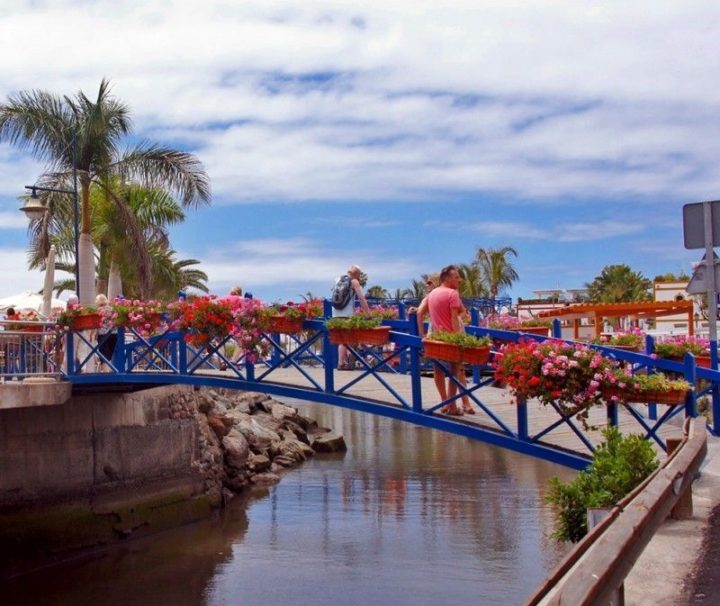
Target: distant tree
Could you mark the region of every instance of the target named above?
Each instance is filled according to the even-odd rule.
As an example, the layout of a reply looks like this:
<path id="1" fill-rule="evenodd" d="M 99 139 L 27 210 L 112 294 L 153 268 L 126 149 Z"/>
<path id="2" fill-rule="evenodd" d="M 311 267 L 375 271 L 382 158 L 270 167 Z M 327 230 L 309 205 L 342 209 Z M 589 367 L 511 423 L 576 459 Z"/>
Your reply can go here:
<path id="1" fill-rule="evenodd" d="M 476 255 L 476 262 L 479 267 L 485 287 L 489 295 L 494 299 L 497 297 L 501 289 L 508 288 L 519 279 L 519 275 L 512 264 L 509 257 L 512 256 L 517 257 L 517 251 L 512 247 L 507 246 L 497 249 L 487 249 L 479 248 Z"/>
<path id="2" fill-rule="evenodd" d="M 478 263 L 476 262 L 471 264 L 462 264 L 458 265 L 458 270 L 462 279 L 459 291 L 461 296 L 466 297 L 482 297 L 488 295 L 483 279 L 483 275 Z"/>
<path id="3" fill-rule="evenodd" d="M 367 297 L 378 298 L 385 298 L 389 297 L 389 293 L 386 289 L 379 285 L 375 285 L 368 288 L 365 294 Z"/>
<path id="4" fill-rule="evenodd" d="M 654 282 L 685 282 L 689 281 L 691 277 L 683 271 L 681 271 L 677 274 L 673 273 L 674 272 L 669 272 L 655 276 Z"/>
<path id="5" fill-rule="evenodd" d="M 586 285 L 590 301 L 601 303 L 618 303 L 651 300 L 652 282 L 640 273 L 633 270 L 627 265 L 623 264 L 605 266 L 600 275 Z"/>
<path id="6" fill-rule="evenodd" d="M 425 283 L 427 279 L 427 276 L 421 276 L 420 280 L 412 279 L 410 288 L 406 289 L 405 294 L 407 298 L 416 299 L 422 299 L 425 295 L 427 291 Z"/>

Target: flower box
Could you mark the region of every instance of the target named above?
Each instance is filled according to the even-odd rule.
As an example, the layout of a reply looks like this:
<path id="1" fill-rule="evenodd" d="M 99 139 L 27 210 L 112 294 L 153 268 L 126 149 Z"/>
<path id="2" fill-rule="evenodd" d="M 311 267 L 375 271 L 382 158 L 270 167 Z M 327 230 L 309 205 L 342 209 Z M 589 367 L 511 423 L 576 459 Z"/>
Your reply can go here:
<path id="1" fill-rule="evenodd" d="M 44 326 L 42 325 L 32 326 L 28 325 L 24 325 L 21 330 L 24 332 L 35 333 L 39 333 L 43 332 Z"/>
<path id="2" fill-rule="evenodd" d="M 704 368 L 711 368 L 711 359 L 709 355 L 695 355 L 696 366 Z M 684 363 L 684 357 L 670 357 L 665 359 L 680 363 Z"/>
<path id="3" fill-rule="evenodd" d="M 602 397 L 608 402 L 613 402 L 613 397 L 622 402 L 654 403 L 675 406 L 684 405 L 686 400 L 687 390 L 672 390 L 668 391 L 652 390 L 635 390 L 628 388 L 622 389 L 618 387 L 603 387 L 601 390 Z"/>
<path id="4" fill-rule="evenodd" d="M 490 346 L 466 348 L 460 348 L 458 345 L 437 341 L 428 338 L 423 340 L 423 345 L 426 358 L 427 357 L 455 363 L 468 363 L 474 365 L 484 365 L 489 361 Z"/>
<path id="5" fill-rule="evenodd" d="M 99 328 L 101 324 L 101 316 L 97 313 L 91 313 L 87 314 L 79 315 L 72 319 L 70 326 L 72 330 L 86 330 Z"/>
<path id="6" fill-rule="evenodd" d="M 267 332 L 272 333 L 276 333 L 293 334 L 302 332 L 304 320 L 301 318 L 289 318 L 283 315 L 274 315 L 269 318 Z"/>
<path id="7" fill-rule="evenodd" d="M 350 329 L 328 328 L 328 332 L 330 343 L 334 345 L 357 345 L 361 344 L 370 345 L 383 345 L 389 342 L 389 334 L 391 327 L 387 326 L 380 326 L 372 328 L 354 328 Z"/>

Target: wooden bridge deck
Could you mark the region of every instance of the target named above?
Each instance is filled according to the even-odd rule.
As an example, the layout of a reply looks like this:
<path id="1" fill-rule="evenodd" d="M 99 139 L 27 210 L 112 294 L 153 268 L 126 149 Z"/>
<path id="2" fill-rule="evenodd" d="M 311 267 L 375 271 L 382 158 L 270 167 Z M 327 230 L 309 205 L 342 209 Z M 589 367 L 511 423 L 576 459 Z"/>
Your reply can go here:
<path id="1" fill-rule="evenodd" d="M 476 390 L 473 394 L 513 431 L 517 431 L 517 418 L 516 407 L 508 390 L 486 386 Z M 368 375 L 345 391 L 345 395 L 382 402 L 392 406 L 402 406 L 397 400 L 374 376 Z M 583 454 L 589 454 L 587 448 L 567 424 L 563 423 L 542 438 L 542 442 Z M 535 399 L 527 402 L 529 431 L 530 435 L 535 435 L 560 418 L 558 413 L 549 406 L 545 406 Z M 311 383 L 294 368 L 279 368 L 272 371 L 264 380 L 312 389 Z M 581 432 L 595 445 L 602 441 L 601 429 L 607 426 L 606 409 L 597 405 L 590 410 L 589 424 L 598 429 Z M 380 373 L 383 379 L 407 402 L 411 401 L 410 375 Z M 476 414 L 448 417 L 459 422 L 497 429 L 495 421 L 473 403 Z M 432 377 L 421 377 L 423 408 L 428 409 L 438 404 L 439 400 Z M 646 433 L 642 426 L 620 405 L 619 416 L 619 428 L 624 433 Z M 668 436 L 681 436 L 682 415 L 678 415 L 672 422 L 666 423 L 657 431 L 664 441 Z M 335 387 L 338 391 L 360 375 L 361 371 L 334 371 Z M 302 367 L 320 385 L 324 385 L 324 368 Z M 667 406 L 658 406 L 658 417 L 665 412 Z M 637 405 L 638 410 L 645 412 L 647 405 Z M 256 373 L 259 377 L 263 371 L 259 366 Z M 654 421 L 645 421 L 652 427 Z"/>

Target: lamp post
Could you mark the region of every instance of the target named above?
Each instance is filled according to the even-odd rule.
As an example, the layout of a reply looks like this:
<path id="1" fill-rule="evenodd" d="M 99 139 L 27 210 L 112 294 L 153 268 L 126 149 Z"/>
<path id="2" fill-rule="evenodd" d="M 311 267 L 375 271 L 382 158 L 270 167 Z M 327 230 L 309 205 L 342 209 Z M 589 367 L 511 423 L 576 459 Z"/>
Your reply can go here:
<path id="1" fill-rule="evenodd" d="M 33 220 L 40 219 L 48 209 L 42 202 L 37 194 L 38 191 L 69 194 L 73 194 L 74 206 L 74 241 L 75 263 L 75 289 L 79 298 L 80 296 L 79 245 L 79 202 L 77 184 L 77 148 L 76 134 L 73 134 L 71 143 L 72 147 L 73 189 L 69 190 L 50 188 L 35 185 L 29 186 L 24 186 L 26 190 L 30 190 L 31 193 L 24 205 L 19 209 L 26 214 L 29 220 Z"/>

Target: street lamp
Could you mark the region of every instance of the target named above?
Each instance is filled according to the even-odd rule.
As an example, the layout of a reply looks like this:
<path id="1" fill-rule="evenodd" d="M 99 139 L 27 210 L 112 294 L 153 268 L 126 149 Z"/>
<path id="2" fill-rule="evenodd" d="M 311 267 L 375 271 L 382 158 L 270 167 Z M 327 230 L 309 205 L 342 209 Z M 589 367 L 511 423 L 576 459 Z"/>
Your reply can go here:
<path id="1" fill-rule="evenodd" d="M 74 206 L 74 238 L 75 260 L 75 289 L 79 298 L 80 294 L 79 247 L 79 203 L 77 185 L 77 173 L 76 134 L 73 134 L 71 143 L 72 147 L 73 183 L 73 189 L 69 190 L 50 188 L 34 185 L 30 186 L 26 185 L 25 189 L 31 192 L 24 205 L 20 208 L 27 216 L 30 221 L 40 219 L 48 209 L 42 202 L 36 192 L 40 191 L 69 194 L 73 194 Z"/>

